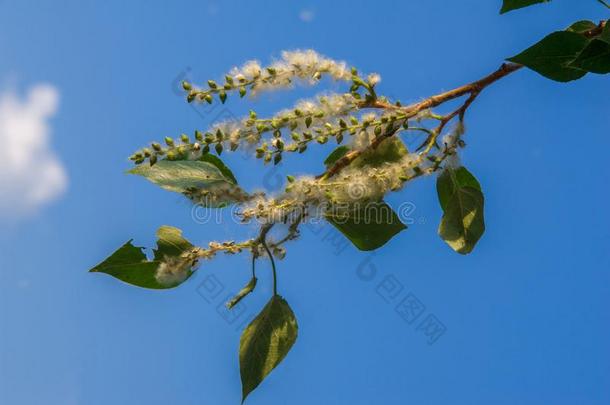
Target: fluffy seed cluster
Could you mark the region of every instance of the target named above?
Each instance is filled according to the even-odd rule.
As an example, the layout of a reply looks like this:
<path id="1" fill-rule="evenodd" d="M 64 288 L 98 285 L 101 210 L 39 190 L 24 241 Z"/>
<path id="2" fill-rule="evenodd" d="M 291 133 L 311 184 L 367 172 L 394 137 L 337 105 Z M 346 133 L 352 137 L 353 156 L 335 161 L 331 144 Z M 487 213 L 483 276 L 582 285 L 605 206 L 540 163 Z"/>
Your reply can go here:
<path id="1" fill-rule="evenodd" d="M 251 95 L 270 90 L 289 87 L 297 80 L 307 83 L 313 84 L 326 74 L 335 80 L 351 80 L 352 75 L 345 62 L 337 61 L 321 55 L 313 50 L 305 50 L 285 51 L 281 53 L 281 58 L 264 69 L 257 60 L 247 61 L 242 67 L 233 69 L 230 74 L 238 80 L 248 83 L 252 81 Z"/>
<path id="2" fill-rule="evenodd" d="M 171 257 L 167 256 L 159 265 L 155 274 L 155 278 L 162 286 L 172 286 L 177 285 L 184 281 L 189 276 L 191 269 L 191 262 L 189 259 L 178 257 Z"/>

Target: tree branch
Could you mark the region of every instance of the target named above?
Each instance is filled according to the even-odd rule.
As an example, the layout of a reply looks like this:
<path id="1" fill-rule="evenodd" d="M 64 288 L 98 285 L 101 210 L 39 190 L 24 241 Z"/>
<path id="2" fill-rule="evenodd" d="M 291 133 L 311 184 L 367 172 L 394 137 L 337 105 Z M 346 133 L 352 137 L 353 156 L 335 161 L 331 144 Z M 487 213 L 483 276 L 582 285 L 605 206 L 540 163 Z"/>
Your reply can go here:
<path id="1" fill-rule="evenodd" d="M 464 113 L 480 93 L 488 86 L 508 75 L 522 68 L 523 65 L 512 63 L 504 63 L 498 70 L 478 80 L 446 92 L 435 95 L 417 103 L 402 107 L 379 100 L 375 100 L 371 102 L 366 102 L 362 104 L 362 108 L 375 108 L 392 110 L 401 112 L 405 114 L 407 119 L 415 116 L 422 111 L 436 107 L 449 101 L 469 94 L 469 97 L 463 105 L 452 113 L 442 118 L 439 128 L 440 130 L 452 119 L 457 115 L 463 117 Z M 326 179 L 335 175 L 361 155 L 366 151 L 376 149 L 381 142 L 394 135 L 395 131 L 377 136 L 367 148 L 363 150 L 355 150 L 348 153 L 340 159 L 324 173 L 317 178 Z"/>

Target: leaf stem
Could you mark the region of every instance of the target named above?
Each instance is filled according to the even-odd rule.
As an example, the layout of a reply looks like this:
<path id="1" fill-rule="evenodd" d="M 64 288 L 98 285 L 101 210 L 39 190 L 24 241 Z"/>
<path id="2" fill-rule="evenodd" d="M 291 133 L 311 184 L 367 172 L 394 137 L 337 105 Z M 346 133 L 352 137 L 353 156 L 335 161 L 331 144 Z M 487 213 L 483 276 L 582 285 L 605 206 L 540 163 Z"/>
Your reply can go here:
<path id="1" fill-rule="evenodd" d="M 273 295 L 275 296 L 279 295 L 277 293 L 277 275 L 276 268 L 272 253 L 270 251 L 268 247 L 265 239 L 264 238 L 261 242 L 268 255 L 271 262 L 273 278 Z"/>

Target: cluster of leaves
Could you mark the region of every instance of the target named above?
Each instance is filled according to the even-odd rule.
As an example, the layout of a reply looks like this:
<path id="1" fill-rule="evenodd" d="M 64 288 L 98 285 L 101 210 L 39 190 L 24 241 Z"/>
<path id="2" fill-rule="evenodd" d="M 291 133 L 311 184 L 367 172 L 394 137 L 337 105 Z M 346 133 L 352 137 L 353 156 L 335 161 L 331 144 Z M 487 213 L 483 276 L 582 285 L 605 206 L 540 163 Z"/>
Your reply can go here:
<path id="1" fill-rule="evenodd" d="M 587 20 L 582 20 L 574 23 L 562 31 L 553 32 L 534 45 L 522 52 L 508 59 L 512 62 L 522 64 L 548 78 L 560 82 L 566 82 L 580 79 L 588 73 L 603 74 L 610 74 L 610 25 L 607 20 L 597 23 Z M 547 2 L 542 0 L 505 0 L 502 11 L 504 12 L 538 3 Z"/>
<path id="2" fill-rule="evenodd" d="M 398 164 L 411 154 L 397 134 L 419 131 L 426 135 L 426 140 L 418 149 L 419 155 L 409 174 L 400 174 L 398 183 L 387 191 L 395 191 L 403 183 L 422 175 L 437 172 L 437 195 L 443 213 L 438 230 L 440 237 L 455 251 L 461 254 L 470 254 L 484 232 L 484 197 L 479 182 L 465 167 L 445 162 L 464 146 L 460 133 L 454 134 L 454 143 L 441 145 L 437 141 L 446 124 L 457 116 L 461 122 L 471 99 L 453 113 L 443 116 L 429 112 L 423 117 L 439 123 L 438 127 L 413 126 L 413 121 L 418 119 L 411 110 L 377 95 L 374 77 L 363 78 L 352 68 L 349 92 L 343 95 L 341 109 L 328 109 L 329 100 L 322 96 L 314 107 L 306 110 L 296 107 L 269 118 L 261 118 L 252 110 L 236 130 L 218 127 L 205 131 L 195 131 L 193 138 L 183 133 L 178 139 L 167 137 L 163 145 L 156 142 L 129 157 L 137 165 L 127 173 L 141 176 L 164 189 L 182 194 L 195 203 L 210 208 L 254 204 L 253 211 L 261 215 L 269 207 L 290 206 L 295 200 L 287 197 L 260 203 L 261 193 L 248 193 L 242 189 L 233 173 L 218 156 L 225 150 L 234 151 L 244 142 L 254 145 L 254 155 L 266 162 L 280 163 L 284 152 L 304 153 L 311 142 L 322 144 L 333 138 L 338 145 L 354 135 L 373 135 L 375 148 L 358 149 L 352 144 L 337 146 L 324 161 L 326 171 L 317 181 L 327 189 L 328 199 L 333 202 L 332 182 L 324 183 L 342 167 L 368 174 L 382 173 L 391 164 Z M 303 213 L 289 227 L 288 235 L 276 242 L 268 242 L 267 235 L 274 223 L 263 223 L 258 237 L 241 242 L 212 242 L 205 248 L 192 245 L 175 227 L 163 226 L 158 231 L 157 247 L 150 258 L 130 240 L 90 271 L 105 273 L 132 285 L 153 289 L 174 288 L 188 280 L 201 260 L 210 259 L 220 252 L 232 254 L 248 251 L 252 256 L 252 277 L 227 305 L 230 309 L 255 290 L 257 283 L 255 264 L 262 256 L 269 259 L 273 272 L 273 295 L 259 314 L 244 330 L 240 340 L 239 356 L 243 401 L 285 357 L 296 341 L 298 330 L 296 318 L 286 300 L 277 293 L 275 258 L 282 259 L 285 253 L 282 243 L 297 238 L 299 222 L 307 215 Z M 551 34 L 535 45 L 508 60 L 527 67 L 551 79 L 563 82 L 577 79 L 589 73 L 610 73 L 610 25 L 605 22 L 578 21 L 566 29 Z M 364 205 L 333 206 L 324 213 L 324 218 L 350 240 L 356 248 L 365 251 L 378 249 L 407 227 L 384 200 L 382 193 Z M 215 97 L 223 104 L 232 91 L 242 97 L 258 87 L 279 81 L 278 75 L 284 75 L 282 82 L 290 82 L 290 77 L 270 67 L 254 77 L 227 75 L 222 85 L 209 80 L 206 88 L 195 89 L 191 83 L 182 83 L 189 102 L 214 102 Z M 501 13 L 548 1 L 544 0 L 504 0 Z M 383 114 L 362 116 L 355 113 L 370 108 L 382 108 Z M 287 196 L 298 186 L 300 180 L 288 175 Z M 314 71 L 312 78 L 316 82 L 327 71 Z M 297 201 L 300 210 L 314 200 Z M 287 222 L 283 216 L 278 222 Z"/>

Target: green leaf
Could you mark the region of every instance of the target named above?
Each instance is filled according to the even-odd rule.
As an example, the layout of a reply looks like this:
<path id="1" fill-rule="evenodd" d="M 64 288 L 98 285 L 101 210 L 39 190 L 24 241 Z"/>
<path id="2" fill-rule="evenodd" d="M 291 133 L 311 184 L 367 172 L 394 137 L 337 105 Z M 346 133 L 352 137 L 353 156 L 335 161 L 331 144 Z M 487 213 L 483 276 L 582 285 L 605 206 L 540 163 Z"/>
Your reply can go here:
<path id="1" fill-rule="evenodd" d="M 570 66 L 594 73 L 603 74 L 610 73 L 610 43 L 598 39 L 594 39 L 589 44 L 570 65 Z"/>
<path id="2" fill-rule="evenodd" d="M 359 249 L 364 251 L 368 251 L 376 249 L 382 246 L 398 233 L 407 228 L 400 220 L 398 216 L 387 203 L 382 201 L 377 203 L 371 202 L 361 205 L 357 204 L 353 207 L 339 206 L 331 208 L 325 217 L 330 223 L 342 233 Z"/>
<path id="3" fill-rule="evenodd" d="M 589 42 L 587 38 L 575 32 L 565 31 L 559 31 L 549 35 L 539 42 L 518 55 L 508 59 L 513 62 L 522 64 L 548 78 L 561 82 L 566 82 L 578 79 L 585 75 L 586 71 L 568 66 L 568 64 L 576 58 Z"/>
<path id="4" fill-rule="evenodd" d="M 192 244 L 182 237 L 181 231 L 177 228 L 162 225 L 157 232 L 157 248 L 154 252 L 153 260 L 148 260 L 141 247 L 135 247 L 131 240 L 126 243 L 101 263 L 90 270 L 90 272 L 99 272 L 108 274 L 125 282 L 140 287 L 154 289 L 166 289 L 178 286 L 192 275 L 192 261 L 181 256 L 193 248 Z"/>
<path id="5" fill-rule="evenodd" d="M 597 27 L 597 24 L 589 20 L 582 20 L 575 23 L 574 23 L 567 28 L 566 31 L 574 32 L 580 34 L 586 33 L 587 32 Z"/>
<path id="6" fill-rule="evenodd" d="M 328 168 L 332 166 L 340 159 L 346 155 L 350 150 L 351 149 L 347 146 L 340 146 L 332 151 L 324 161 L 324 165 Z"/>
<path id="7" fill-rule="evenodd" d="M 444 212 L 438 231 L 443 240 L 458 253 L 467 254 L 471 252 L 485 230 L 484 219 L 484 197 L 479 183 L 473 175 L 464 166 L 456 169 L 448 168 L 437 178 L 437 191 L 440 204 Z"/>
<path id="8" fill-rule="evenodd" d="M 236 305 L 246 296 L 252 292 L 255 288 L 257 283 L 257 279 L 256 277 L 252 277 L 248 284 L 241 289 L 226 305 L 229 309 L 231 309 Z"/>
<path id="9" fill-rule="evenodd" d="M 205 162 L 210 163 L 220 170 L 220 171 L 225 177 L 229 181 L 236 185 L 238 184 L 237 180 L 232 172 L 224 163 L 220 158 L 214 155 L 208 153 L 202 155 L 199 160 Z"/>
<path id="10" fill-rule="evenodd" d="M 167 190 L 182 193 L 192 188 L 201 189 L 209 188 L 215 185 L 230 183 L 233 184 L 214 164 L 202 161 L 180 161 L 161 160 L 153 166 L 144 165 L 140 165 L 128 171 L 129 174 L 133 174 L 140 175 L 152 182 Z"/>
<path id="11" fill-rule="evenodd" d="M 606 22 L 601 34 L 598 39 L 610 44 L 610 20 L 606 20 Z"/>
<path id="12" fill-rule="evenodd" d="M 140 175 L 152 182 L 167 190 L 181 193 L 200 205 L 219 208 L 234 202 L 238 196 L 243 195 L 243 191 L 236 184 L 236 180 L 232 173 L 217 156 L 205 154 L 198 160 L 161 160 L 153 166 L 141 165 L 129 170 L 128 173 Z"/>
<path id="13" fill-rule="evenodd" d="M 409 152 L 400 138 L 394 137 L 390 137 L 383 141 L 374 149 L 366 152 L 353 161 L 351 165 L 354 167 L 370 166 L 377 167 L 387 162 L 396 162 L 403 158 Z"/>
<path id="14" fill-rule="evenodd" d="M 504 0 L 500 13 L 503 14 L 510 11 L 530 6 L 536 4 L 541 3 L 550 2 L 550 0 Z"/>
<path id="15" fill-rule="evenodd" d="M 239 353 L 242 388 L 242 403 L 246 398 L 266 377 L 285 357 L 297 339 L 298 327 L 294 314 L 286 301 L 280 296 L 274 295 L 255 319 L 245 329 L 241 336 Z"/>

